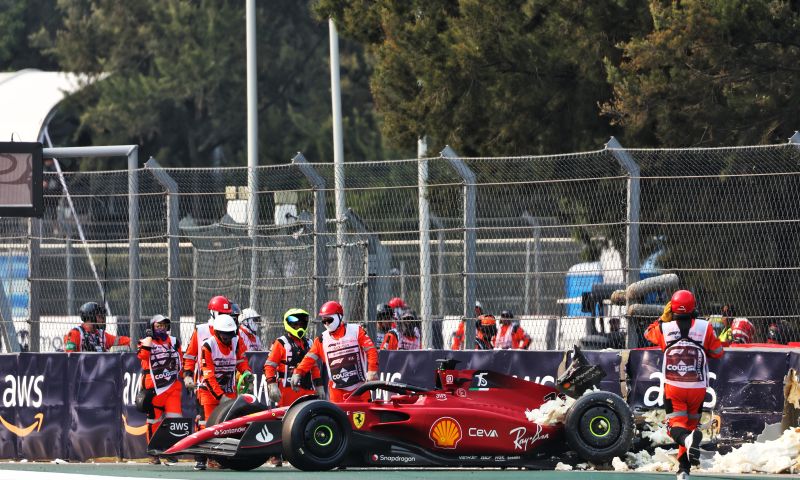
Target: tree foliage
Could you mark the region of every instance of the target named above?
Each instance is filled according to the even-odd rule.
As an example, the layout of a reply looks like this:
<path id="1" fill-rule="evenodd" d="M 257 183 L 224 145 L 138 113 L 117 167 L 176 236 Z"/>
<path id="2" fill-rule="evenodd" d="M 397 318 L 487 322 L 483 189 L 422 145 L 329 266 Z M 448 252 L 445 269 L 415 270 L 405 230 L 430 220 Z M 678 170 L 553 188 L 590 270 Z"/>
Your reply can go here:
<path id="1" fill-rule="evenodd" d="M 604 105 L 604 112 L 625 129 L 630 144 L 651 146 L 708 146 L 777 143 L 785 141 L 798 126 L 798 109 L 800 105 L 800 89 L 796 80 L 800 61 L 800 14 L 797 3 L 779 0 L 744 1 L 740 0 L 684 0 L 679 2 L 650 1 L 653 30 L 624 43 L 624 58 L 619 65 L 608 62 L 609 78 L 614 87 L 614 100 Z"/>
<path id="2" fill-rule="evenodd" d="M 246 165 L 246 59 L 244 2 L 217 0 L 143 0 L 135 2 L 118 2 L 111 0 L 59 0 L 58 6 L 64 16 L 64 27 L 51 37 L 51 48 L 63 69 L 91 74 L 100 80 L 78 97 L 83 131 L 90 133 L 94 144 L 137 143 L 168 166 L 199 166 L 213 164 Z M 257 2 L 258 99 L 260 164 L 284 163 L 299 150 L 312 160 L 332 160 L 327 25 L 313 20 L 306 4 L 292 0 Z M 352 108 L 345 110 L 346 151 L 352 160 L 379 157 L 382 148 L 367 86 L 369 71 L 358 45 L 345 45 L 342 49 L 343 104 Z"/>
<path id="3" fill-rule="evenodd" d="M 407 144 L 425 133 L 431 137 L 433 145 L 452 144 L 460 154 L 498 155 L 564 152 L 598 148 L 614 131 L 607 120 L 600 117 L 599 104 L 610 100 L 612 91 L 604 69 L 604 58 L 614 63 L 621 55 L 615 44 L 645 30 L 646 10 L 640 2 L 617 1 L 449 0 L 360 0 L 356 1 L 320 0 L 315 7 L 320 15 L 335 17 L 343 33 L 367 45 L 374 59 L 375 70 L 371 83 L 376 106 L 383 118 L 383 134 L 396 145 Z"/>

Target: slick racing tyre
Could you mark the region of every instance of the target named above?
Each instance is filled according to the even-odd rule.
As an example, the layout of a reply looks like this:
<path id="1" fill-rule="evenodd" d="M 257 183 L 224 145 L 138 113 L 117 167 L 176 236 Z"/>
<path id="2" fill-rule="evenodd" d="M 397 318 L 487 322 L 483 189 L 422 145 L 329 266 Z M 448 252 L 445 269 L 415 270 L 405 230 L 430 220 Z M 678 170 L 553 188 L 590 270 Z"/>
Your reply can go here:
<path id="1" fill-rule="evenodd" d="M 284 458 L 297 468 L 306 471 L 320 471 L 329 470 L 338 467 L 347 454 L 350 439 L 351 429 L 349 422 L 343 411 L 330 402 L 322 400 L 313 400 L 301 403 L 291 408 L 284 418 L 282 432 Z"/>
<path id="2" fill-rule="evenodd" d="M 223 398 L 218 406 L 211 414 L 207 420 L 207 427 L 229 420 L 251 414 L 263 411 L 267 409 L 267 407 L 254 399 L 254 397 L 246 395 L 241 395 L 234 398 Z M 224 468 L 240 471 L 247 471 L 257 468 L 265 463 L 268 459 L 269 455 L 256 455 L 245 456 L 239 455 L 231 457 L 213 456 L 208 457 L 214 459 Z"/>
<path id="3" fill-rule="evenodd" d="M 565 428 L 565 434 L 568 444 L 581 458 L 594 463 L 608 463 L 616 456 L 622 457 L 631 448 L 634 432 L 634 428 L 632 412 L 623 399 L 617 395 L 609 392 L 593 392 L 580 397 L 567 412 L 564 424 Z"/>

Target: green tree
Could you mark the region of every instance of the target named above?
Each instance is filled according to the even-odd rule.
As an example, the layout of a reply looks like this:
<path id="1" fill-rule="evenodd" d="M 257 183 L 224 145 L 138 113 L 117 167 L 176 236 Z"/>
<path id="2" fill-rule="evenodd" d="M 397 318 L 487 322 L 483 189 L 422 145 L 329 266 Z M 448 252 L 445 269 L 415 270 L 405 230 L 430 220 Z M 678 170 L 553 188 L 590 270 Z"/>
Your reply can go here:
<path id="1" fill-rule="evenodd" d="M 800 89 L 796 80 L 800 61 L 800 9 L 796 2 L 773 0 L 744 1 L 736 0 L 685 0 L 678 2 L 650 1 L 653 31 L 623 43 L 624 59 L 619 65 L 608 62 L 609 77 L 614 87 L 614 100 L 604 105 L 604 111 L 616 123 L 624 127 L 628 144 L 644 146 L 721 146 L 784 142 L 798 127 L 797 114 L 800 103 Z"/>
<path id="2" fill-rule="evenodd" d="M 60 16 L 55 13 L 56 0 L 0 0 L 0 71 L 14 71 L 29 68 L 37 68 L 43 70 L 53 70 L 57 68 L 57 63 L 54 57 L 45 53 L 41 49 L 41 39 L 46 36 L 48 31 L 54 32 L 60 24 Z"/>
<path id="3" fill-rule="evenodd" d="M 615 63 L 621 54 L 615 45 L 647 29 L 647 12 L 641 2 L 616 1 L 448 0 L 358 0 L 318 0 L 316 13 L 335 18 L 343 33 L 367 45 L 376 67 L 371 83 L 376 106 L 383 119 L 383 134 L 394 145 L 408 145 L 423 133 L 431 136 L 431 146 L 453 145 L 460 154 L 498 155 L 566 152 L 599 147 L 615 131 L 600 114 L 598 105 L 609 100 L 612 92 L 604 70 L 604 57 Z"/>
<path id="4" fill-rule="evenodd" d="M 232 165 L 246 165 L 246 66 L 244 2 L 217 0 L 147 0 L 120 3 L 112 0 L 58 0 L 65 24 L 51 39 L 51 51 L 57 56 L 63 69 L 92 74 L 97 81 L 76 98 L 76 111 L 80 111 L 81 133 L 90 135 L 93 144 L 137 143 L 167 166 L 200 166 L 218 163 Z M 292 0 L 257 1 L 258 75 L 260 164 L 286 163 L 297 151 L 303 151 L 309 159 L 328 161 L 332 159 L 327 26 L 313 19 L 306 4 Z M 368 69 L 358 45 L 343 45 L 343 103 L 345 107 L 346 151 L 351 160 L 380 157 L 383 150 L 367 87 Z"/>

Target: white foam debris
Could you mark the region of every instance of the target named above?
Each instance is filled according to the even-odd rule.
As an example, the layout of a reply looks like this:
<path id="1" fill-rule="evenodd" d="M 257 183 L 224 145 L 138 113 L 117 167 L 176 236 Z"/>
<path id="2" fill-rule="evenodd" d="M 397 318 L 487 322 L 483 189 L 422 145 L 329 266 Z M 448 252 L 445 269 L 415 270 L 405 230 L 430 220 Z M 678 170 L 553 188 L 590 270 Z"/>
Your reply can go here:
<path id="1" fill-rule="evenodd" d="M 611 464 L 615 471 L 619 471 L 623 472 L 631 470 L 630 469 L 628 465 L 618 457 L 614 457 L 612 460 Z"/>
<path id="2" fill-rule="evenodd" d="M 770 441 L 744 444 L 724 456 L 718 453 L 702 452 L 700 466 L 692 469 L 697 472 L 742 474 L 755 473 L 795 473 L 800 465 L 800 428 L 795 428 L 785 430 L 779 439 Z M 626 454 L 624 464 L 638 472 L 669 472 L 677 470 L 677 449 L 666 450 L 657 447 L 654 454 L 650 455 L 647 451 L 631 452 Z M 616 471 L 623 467 L 615 462 L 611 462 Z"/>
<path id="3" fill-rule="evenodd" d="M 68 464 L 69 462 L 65 460 L 59 458 L 55 458 L 51 463 L 56 464 Z"/>
<path id="4" fill-rule="evenodd" d="M 800 462 L 800 428 L 789 428 L 778 439 L 761 443 L 751 443 L 745 444 L 725 455 L 714 454 L 713 463 L 708 471 L 724 473 L 784 473 L 789 472 Z"/>
<path id="5" fill-rule="evenodd" d="M 20 463 L 27 463 L 28 461 L 27 459 L 24 459 L 20 460 Z"/>
<path id="6" fill-rule="evenodd" d="M 526 417 L 530 422 L 543 425 L 554 425 L 563 422 L 569 409 L 576 401 L 574 398 L 563 395 L 558 398 L 545 402 L 537 409 L 530 410 L 526 409 L 525 412 Z M 596 387 L 592 387 L 584 392 L 582 396 L 601 390 Z"/>
<path id="7" fill-rule="evenodd" d="M 677 468 L 676 450 L 667 450 L 657 447 L 652 455 L 646 451 L 636 452 L 629 452 L 626 456 L 626 463 L 633 469 L 638 472 L 669 472 Z"/>
<path id="8" fill-rule="evenodd" d="M 572 397 L 565 397 L 547 401 L 537 409 L 529 410 L 526 409 L 525 414 L 528 420 L 534 423 L 542 425 L 554 425 L 563 422 L 566 416 L 568 410 L 575 401 Z"/>
<path id="9" fill-rule="evenodd" d="M 563 462 L 558 462 L 554 469 L 554 470 L 559 471 L 570 471 L 574 469 L 571 465 L 562 463 Z"/>

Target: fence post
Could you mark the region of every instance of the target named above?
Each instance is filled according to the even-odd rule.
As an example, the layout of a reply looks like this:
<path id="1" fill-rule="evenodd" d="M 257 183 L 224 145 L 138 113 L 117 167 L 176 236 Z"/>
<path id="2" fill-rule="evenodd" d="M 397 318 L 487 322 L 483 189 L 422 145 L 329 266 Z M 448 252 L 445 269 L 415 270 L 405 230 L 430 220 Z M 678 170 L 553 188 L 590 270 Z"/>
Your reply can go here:
<path id="1" fill-rule="evenodd" d="M 134 146 L 128 154 L 129 214 L 129 246 L 130 250 L 129 265 L 129 282 L 130 286 L 129 297 L 129 333 L 131 341 L 131 345 L 135 345 L 140 336 L 134 327 L 141 317 L 140 304 L 141 297 L 140 290 L 140 260 L 139 237 L 139 203 L 138 161 L 138 147 Z"/>
<path id="2" fill-rule="evenodd" d="M 445 242 L 445 235 L 443 223 L 440 218 L 432 214 L 430 218 L 437 230 L 437 267 L 438 283 L 437 287 L 438 291 L 438 316 L 444 319 L 445 313 L 445 292 L 444 273 L 445 269 L 444 264 Z"/>
<path id="3" fill-rule="evenodd" d="M 462 179 L 464 183 L 463 192 L 464 257 L 463 262 L 463 307 L 462 311 L 463 317 L 468 320 L 474 318 L 474 308 L 476 300 L 475 292 L 476 242 L 476 177 L 474 173 L 458 156 L 454 150 L 447 145 L 441 153 L 442 157 L 446 158 L 451 166 Z M 474 349 L 475 343 L 475 332 L 471 327 L 474 323 L 468 321 L 465 327 L 465 349 Z"/>
<path id="4" fill-rule="evenodd" d="M 606 145 L 606 147 L 619 163 L 628 173 L 627 198 L 626 239 L 626 284 L 630 285 L 639 280 L 639 229 L 640 207 L 640 169 L 630 154 L 626 152 L 619 142 L 612 136 Z M 627 348 L 638 348 L 637 336 L 634 328 L 629 324 L 627 330 Z"/>
<path id="5" fill-rule="evenodd" d="M 326 183 L 324 179 L 305 158 L 299 151 L 291 161 L 292 165 L 296 166 L 305 177 L 312 187 L 314 198 L 313 240 L 314 244 L 314 269 L 313 273 L 314 285 L 314 315 L 327 299 L 327 291 L 326 282 L 328 274 L 328 261 L 326 247 L 326 206 L 325 193 Z"/>
<path id="6" fill-rule="evenodd" d="M 178 287 L 175 279 L 180 276 L 179 271 L 179 200 L 177 195 L 179 191 L 177 184 L 152 156 L 144 165 L 153 175 L 158 182 L 167 190 L 167 230 L 168 252 L 167 277 L 168 303 L 168 315 L 174 325 L 178 325 L 178 332 L 180 332 L 180 313 L 178 309 Z"/>
<path id="7" fill-rule="evenodd" d="M 417 155 L 418 159 L 418 193 L 420 256 L 419 260 L 420 284 L 420 313 L 422 332 L 422 348 L 427 349 L 433 348 L 432 341 L 432 295 L 431 272 L 430 235 L 430 208 L 428 198 L 428 174 L 427 146 L 426 137 L 421 137 L 418 141 Z"/>
<path id="8" fill-rule="evenodd" d="M 526 241 L 525 294 L 525 314 L 530 314 L 530 276 L 532 267 L 534 278 L 534 296 L 535 306 L 534 311 L 536 315 L 539 315 L 541 310 L 540 279 L 539 273 L 540 269 L 541 245 L 541 226 L 537 217 L 532 216 L 526 212 L 521 217 L 533 227 L 533 264 L 531 267 L 531 241 Z"/>

